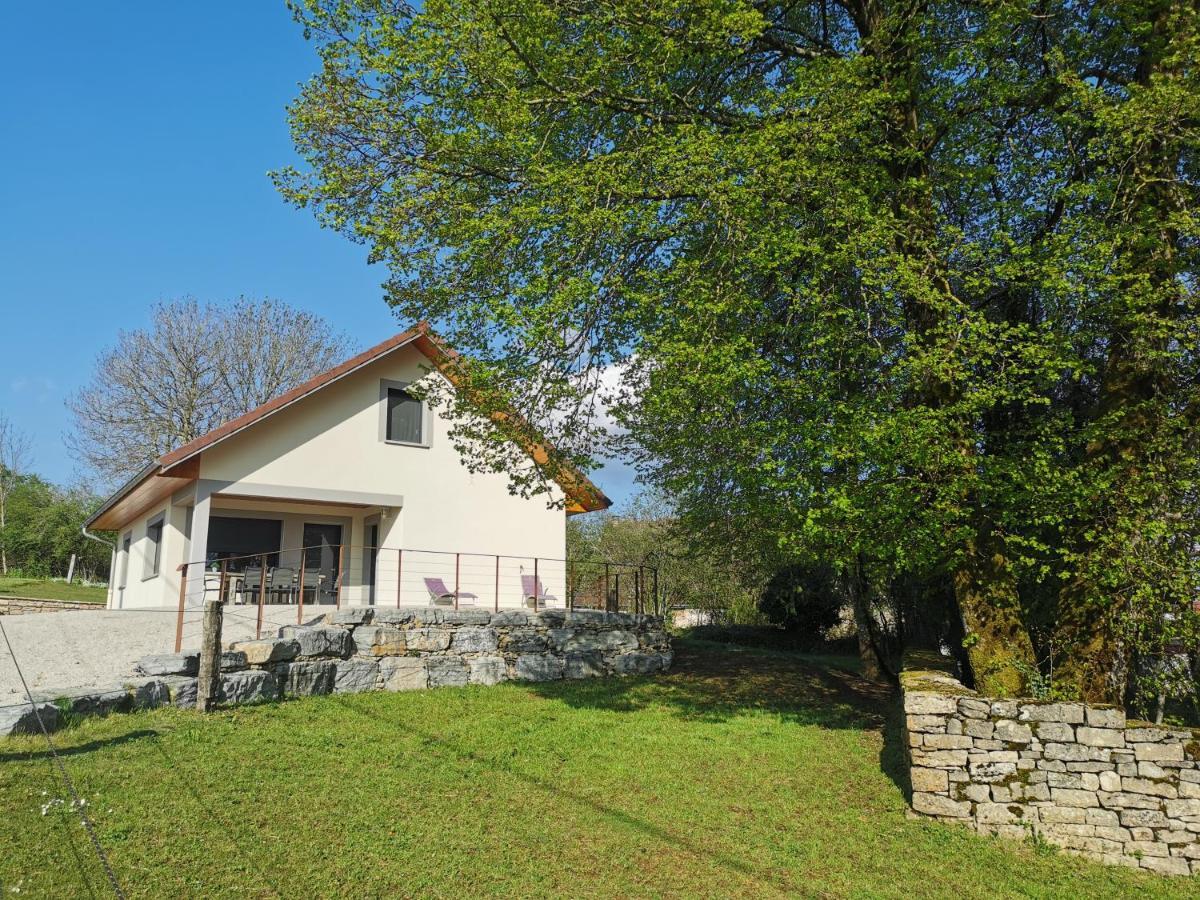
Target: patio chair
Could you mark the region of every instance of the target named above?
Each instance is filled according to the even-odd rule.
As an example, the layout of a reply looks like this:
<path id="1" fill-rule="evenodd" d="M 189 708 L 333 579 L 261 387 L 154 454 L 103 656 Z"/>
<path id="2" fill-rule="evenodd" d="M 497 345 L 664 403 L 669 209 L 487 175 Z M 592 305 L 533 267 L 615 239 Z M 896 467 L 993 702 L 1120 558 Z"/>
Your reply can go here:
<path id="1" fill-rule="evenodd" d="M 220 572 L 205 572 L 203 578 L 203 595 L 205 600 L 212 599 L 224 600 L 222 589 L 222 576 Z"/>
<path id="2" fill-rule="evenodd" d="M 292 594 L 295 588 L 296 574 L 292 568 L 277 567 L 270 571 L 268 586 L 268 595 L 274 599 L 270 602 L 281 603 L 290 602 Z"/>
<path id="3" fill-rule="evenodd" d="M 431 604 L 435 606 L 453 605 L 455 601 L 455 591 L 448 589 L 442 579 L 425 577 L 424 582 L 430 596 Z M 467 600 L 469 605 L 475 605 L 479 599 L 476 594 L 459 590 L 457 596 L 460 604 Z"/>
<path id="4" fill-rule="evenodd" d="M 324 576 L 320 571 L 311 569 L 306 569 L 303 579 L 303 583 L 298 585 L 298 589 L 302 596 L 309 595 L 310 599 L 306 599 L 305 602 L 320 603 L 320 591 L 324 580 Z"/>
<path id="5" fill-rule="evenodd" d="M 555 597 L 547 593 L 541 579 L 531 575 L 521 575 L 524 605 L 530 607 L 552 605 L 546 602 L 551 601 L 555 604 L 561 602 Z"/>
<path id="6" fill-rule="evenodd" d="M 248 566 L 243 571 L 241 598 L 241 603 L 257 604 L 259 590 L 262 584 L 262 568 L 258 566 Z M 269 578 L 270 570 L 267 572 Z"/>

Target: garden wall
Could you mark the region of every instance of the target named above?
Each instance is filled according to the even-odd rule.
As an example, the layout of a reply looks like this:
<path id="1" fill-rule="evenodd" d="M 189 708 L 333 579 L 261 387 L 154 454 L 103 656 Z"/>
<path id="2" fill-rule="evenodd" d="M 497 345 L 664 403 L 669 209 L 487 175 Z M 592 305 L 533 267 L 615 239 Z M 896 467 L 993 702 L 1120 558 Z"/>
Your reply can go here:
<path id="1" fill-rule="evenodd" d="M 17 615 L 30 613 L 51 612 L 74 610 L 101 610 L 105 609 L 104 604 L 15 597 L 0 597 L 0 615 Z"/>
<path id="2" fill-rule="evenodd" d="M 984 833 L 1021 838 L 1033 835 L 1067 850 L 1109 864 L 1143 868 L 1170 875 L 1200 874 L 1200 732 L 1128 722 L 1121 709 L 1077 703 L 981 697 L 944 672 L 906 665 L 901 682 L 914 811 L 940 819 L 962 822 Z"/>
<path id="3" fill-rule="evenodd" d="M 504 681 L 542 681 L 661 672 L 670 667 L 673 655 L 662 617 L 586 610 L 500 611 L 473 609 L 353 607 L 325 614 L 302 626 L 284 626 L 276 638 L 233 643 L 222 654 L 219 700 L 229 704 L 261 702 L 287 697 L 380 690 L 409 690 L 468 684 L 492 685 Z M 192 708 L 196 701 L 198 653 L 151 655 L 140 660 L 137 676 L 105 690 L 43 692 L 37 698 L 43 721 L 54 729 L 74 717 L 172 704 Z M 29 704 L 0 711 L 0 733 L 36 733 L 39 726 Z"/>

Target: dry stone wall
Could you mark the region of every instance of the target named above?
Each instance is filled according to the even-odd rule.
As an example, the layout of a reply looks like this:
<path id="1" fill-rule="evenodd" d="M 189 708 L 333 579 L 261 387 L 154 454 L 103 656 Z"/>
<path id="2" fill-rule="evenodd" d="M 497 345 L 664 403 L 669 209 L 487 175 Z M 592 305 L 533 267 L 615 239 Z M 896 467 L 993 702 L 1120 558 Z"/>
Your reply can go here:
<path id="1" fill-rule="evenodd" d="M 0 597 L 0 615 L 17 615 L 45 612 L 93 610 L 101 610 L 105 609 L 104 604 L 15 597 Z"/>
<path id="2" fill-rule="evenodd" d="M 1072 703 L 981 697 L 944 672 L 907 668 L 901 680 L 914 811 L 928 816 L 964 823 L 984 833 L 1021 838 L 1035 835 L 1064 849 L 1108 864 L 1138 867 L 1169 875 L 1200 874 L 1200 732 L 1128 722 L 1121 709 Z"/>
<path id="3" fill-rule="evenodd" d="M 232 643 L 222 653 L 219 701 L 228 704 L 256 703 L 290 697 L 383 690 L 410 690 L 471 684 L 490 685 L 505 681 L 541 681 L 664 672 L 674 657 L 662 617 L 586 610 L 500 611 L 473 609 L 352 607 L 322 615 L 304 625 L 283 627 L 276 638 Z M 196 706 L 198 653 L 148 655 L 139 662 L 136 675 L 122 684 L 101 690 L 44 692 L 36 698 L 43 722 L 53 729 L 75 717 L 167 705 Z M 0 710 L 0 734 L 38 732 L 37 718 L 29 704 Z"/>

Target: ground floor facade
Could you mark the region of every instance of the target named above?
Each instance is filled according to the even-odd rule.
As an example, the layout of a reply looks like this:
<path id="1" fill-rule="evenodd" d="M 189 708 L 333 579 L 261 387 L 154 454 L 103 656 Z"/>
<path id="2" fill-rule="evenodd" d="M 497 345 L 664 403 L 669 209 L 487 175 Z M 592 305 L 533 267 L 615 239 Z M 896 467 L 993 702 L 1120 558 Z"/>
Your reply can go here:
<path id="1" fill-rule="evenodd" d="M 118 532 L 108 599 L 109 609 L 197 606 L 217 595 L 232 605 L 350 606 L 434 604 L 504 608 L 528 606 L 536 593 L 539 606 L 562 606 L 566 595 L 565 516 L 551 512 L 483 531 L 467 516 L 458 522 L 406 509 L 402 496 L 332 495 L 275 489 L 272 497 L 259 485 L 252 496 L 200 479 Z M 426 516 L 439 520 L 424 524 Z"/>

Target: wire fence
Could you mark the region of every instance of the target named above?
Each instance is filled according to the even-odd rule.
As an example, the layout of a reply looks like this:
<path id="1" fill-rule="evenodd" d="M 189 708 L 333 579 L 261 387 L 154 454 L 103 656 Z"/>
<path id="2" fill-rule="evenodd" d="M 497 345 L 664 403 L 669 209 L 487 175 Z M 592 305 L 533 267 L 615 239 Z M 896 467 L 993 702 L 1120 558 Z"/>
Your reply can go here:
<path id="1" fill-rule="evenodd" d="M 199 610 L 207 599 L 219 599 L 229 607 L 256 607 L 256 637 L 272 626 L 299 623 L 329 607 L 356 606 L 434 606 L 503 609 L 587 608 L 644 613 L 659 613 L 658 574 L 656 567 L 620 562 L 453 551 L 330 544 L 323 544 L 185 563 L 180 566 L 176 651 L 199 624 Z"/>
<path id="2" fill-rule="evenodd" d="M 204 600 L 218 598 L 224 602 L 225 636 L 231 640 L 254 638 L 342 606 L 443 606 L 449 608 L 522 609 L 595 609 L 616 612 L 661 613 L 656 567 L 605 561 L 379 547 L 355 547 L 348 544 L 291 548 L 184 564 L 178 569 L 179 594 L 177 608 L 158 607 L 106 610 L 150 622 L 174 620 L 174 649 L 201 645 Z M 19 692 L 0 699 L 0 709 L 29 708 L 47 745 L 53 772 L 69 794 L 114 896 L 125 896 L 39 711 L 47 700 L 32 689 L 9 637 L 0 616 L 5 648 L 19 677 Z M 168 630 L 155 625 L 165 639 Z"/>

